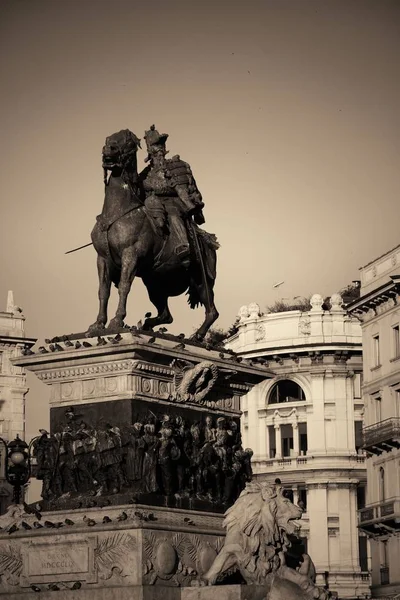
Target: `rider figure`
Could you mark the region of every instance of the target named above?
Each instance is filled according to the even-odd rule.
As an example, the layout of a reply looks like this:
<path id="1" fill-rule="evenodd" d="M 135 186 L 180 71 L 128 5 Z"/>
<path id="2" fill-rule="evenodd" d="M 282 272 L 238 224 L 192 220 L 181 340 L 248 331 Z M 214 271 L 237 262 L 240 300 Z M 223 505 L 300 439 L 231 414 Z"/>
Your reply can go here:
<path id="1" fill-rule="evenodd" d="M 141 173 L 141 177 L 146 195 L 145 207 L 151 219 L 158 234 L 164 237 L 168 234 L 175 236 L 175 252 L 183 266 L 189 266 L 190 249 L 186 223 L 193 216 L 195 222 L 200 225 L 205 222 L 202 210 L 204 206 L 201 195 L 198 190 L 189 165 L 180 159 L 178 155 L 166 160 L 166 141 L 169 134 L 160 134 L 153 125 L 145 133 L 145 137 L 148 155 L 145 161 L 151 164 Z"/>

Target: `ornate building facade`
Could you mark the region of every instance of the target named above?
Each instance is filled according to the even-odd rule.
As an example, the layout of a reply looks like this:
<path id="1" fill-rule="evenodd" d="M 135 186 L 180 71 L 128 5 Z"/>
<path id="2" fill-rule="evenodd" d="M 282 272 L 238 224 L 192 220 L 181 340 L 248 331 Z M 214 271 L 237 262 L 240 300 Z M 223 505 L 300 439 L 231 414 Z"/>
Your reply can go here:
<path id="1" fill-rule="evenodd" d="M 25 337 L 24 328 L 25 318 L 21 309 L 14 304 L 13 293 L 8 292 L 6 312 L 0 312 L 0 437 L 6 441 L 12 441 L 18 434 L 23 440 L 25 435 L 25 397 L 28 390 L 26 383 L 26 372 L 22 369 L 11 364 L 10 359 L 21 356 L 23 349 L 32 347 L 36 340 Z M 4 512 L 11 500 L 11 490 L 5 480 L 4 465 L 5 448 L 0 444 L 1 461 L 0 482 L 0 515 Z"/>
<path id="2" fill-rule="evenodd" d="M 356 316 L 361 320 L 363 343 L 364 373 L 363 397 L 365 406 L 364 427 L 364 447 L 367 453 L 367 479 L 368 483 L 367 504 L 359 513 L 359 527 L 367 533 L 371 540 L 372 597 L 399 597 L 400 591 L 400 388 L 400 245 L 361 269 L 361 297 L 348 306 L 349 313 Z"/>
<path id="3" fill-rule="evenodd" d="M 322 297 L 316 293 L 311 300 L 311 310 L 303 313 L 299 310 L 262 314 L 257 304 L 241 307 L 237 333 L 226 341 L 226 345 L 245 359 L 256 362 L 264 362 L 277 376 L 257 386 L 242 401 L 244 446 L 249 445 L 254 451 L 252 462 L 255 477 L 272 481 L 279 476 L 293 502 L 302 504 L 305 511 L 301 523 L 300 534 L 307 552 L 313 557 L 317 573 L 317 582 L 338 592 L 339 598 L 360 598 L 368 596 L 370 581 L 368 570 L 367 537 L 357 529 L 357 509 L 363 506 L 366 481 L 365 454 L 361 451 L 362 436 L 363 402 L 361 396 L 362 362 L 361 328 L 357 319 L 349 317 L 342 307 L 342 298 L 336 294 L 331 297 L 329 310 L 324 310 Z"/>

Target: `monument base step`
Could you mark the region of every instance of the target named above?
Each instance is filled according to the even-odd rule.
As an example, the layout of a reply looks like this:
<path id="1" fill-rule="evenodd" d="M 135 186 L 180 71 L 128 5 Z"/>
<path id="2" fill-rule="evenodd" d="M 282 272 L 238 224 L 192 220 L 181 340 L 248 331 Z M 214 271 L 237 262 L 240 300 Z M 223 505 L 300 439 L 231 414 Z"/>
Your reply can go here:
<path id="1" fill-rule="evenodd" d="M 72 590 L 46 591 L 35 594 L 37 600 L 75 600 L 215 600 L 217 594 L 219 600 L 266 600 L 266 589 L 262 586 L 230 585 L 195 587 L 145 586 L 120 586 L 103 588 Z M 27 592 L 9 593 L 10 600 L 27 600 Z"/>

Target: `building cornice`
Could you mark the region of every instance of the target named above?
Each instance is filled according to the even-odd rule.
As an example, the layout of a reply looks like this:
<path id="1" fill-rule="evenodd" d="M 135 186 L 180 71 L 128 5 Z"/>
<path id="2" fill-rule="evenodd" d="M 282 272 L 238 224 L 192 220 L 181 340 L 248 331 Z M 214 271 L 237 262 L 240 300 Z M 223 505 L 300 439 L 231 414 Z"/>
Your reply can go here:
<path id="1" fill-rule="evenodd" d="M 378 306 L 392 299 L 396 301 L 397 296 L 400 292 L 400 275 L 394 275 L 390 277 L 391 281 L 385 283 L 347 305 L 346 309 L 350 315 L 358 316 L 371 310 L 375 311 L 376 306 Z"/>
<path id="2" fill-rule="evenodd" d="M 273 359 L 274 354 L 279 355 L 282 359 L 287 358 L 293 358 L 294 355 L 300 357 L 309 357 L 318 353 L 329 354 L 331 355 L 337 352 L 347 352 L 352 355 L 362 355 L 362 346 L 361 341 L 358 343 L 338 342 L 328 343 L 314 343 L 304 344 L 297 346 L 288 343 L 288 346 L 277 346 L 254 348 L 247 350 L 235 350 L 239 356 L 245 356 L 249 358 L 267 357 Z"/>
<path id="3" fill-rule="evenodd" d="M 0 345 L 10 346 L 21 345 L 27 348 L 31 348 L 36 343 L 37 339 L 35 338 L 30 338 L 8 335 L 4 334 L 0 334 Z"/>

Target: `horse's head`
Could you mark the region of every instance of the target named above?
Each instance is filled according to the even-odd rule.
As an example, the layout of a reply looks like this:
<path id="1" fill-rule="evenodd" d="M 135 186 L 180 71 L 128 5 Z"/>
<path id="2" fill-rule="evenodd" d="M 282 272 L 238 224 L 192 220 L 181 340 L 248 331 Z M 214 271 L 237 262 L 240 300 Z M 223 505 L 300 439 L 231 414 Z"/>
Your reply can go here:
<path id="1" fill-rule="evenodd" d="M 124 129 L 107 137 L 102 152 L 102 165 L 105 170 L 121 169 L 126 169 L 127 167 L 136 165 L 136 154 L 139 147 L 140 149 L 140 139 L 133 133 L 129 129 Z"/>

